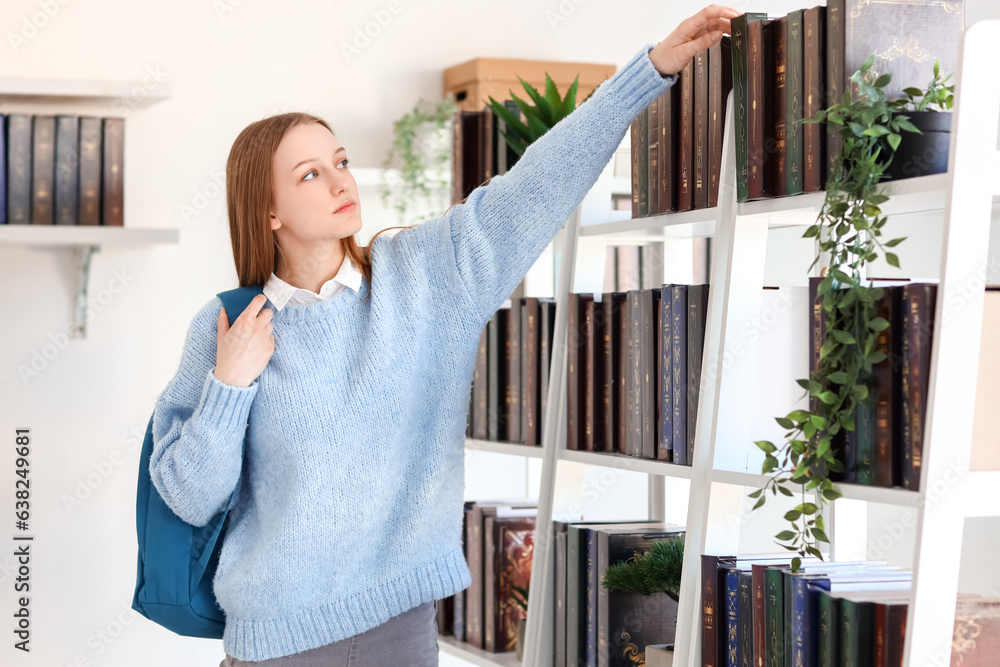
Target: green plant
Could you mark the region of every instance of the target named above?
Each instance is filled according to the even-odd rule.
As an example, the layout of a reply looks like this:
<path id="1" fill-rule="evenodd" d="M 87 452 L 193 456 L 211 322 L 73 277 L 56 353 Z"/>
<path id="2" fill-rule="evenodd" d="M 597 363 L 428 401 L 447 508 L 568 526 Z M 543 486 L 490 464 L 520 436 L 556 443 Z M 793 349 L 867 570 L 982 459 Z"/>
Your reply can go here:
<path id="1" fill-rule="evenodd" d="M 846 471 L 833 448 L 835 436 L 854 429 L 857 409 L 872 410 L 872 366 L 885 359 L 885 353 L 876 349 L 877 336 L 890 322 L 876 316 L 875 305 L 883 290 L 864 282 L 864 267 L 882 252 L 889 265 L 899 268 L 898 256 L 889 250 L 905 239 L 880 240 L 886 219 L 880 207 L 888 198 L 877 187 L 901 139 L 901 131 L 919 132 L 902 112 L 906 99 L 887 101 L 884 88 L 892 78 L 888 72 L 871 81 L 869 76 L 874 54 L 850 78 L 859 85 L 859 99 L 853 101 L 850 89 L 844 93 L 843 100 L 801 122 L 835 124 L 844 142 L 826 185 L 825 200 L 816 222 L 802 236 L 818 238 L 820 250 L 810 269 L 826 254 L 829 270 L 818 285 L 817 298 L 821 298 L 825 331 L 820 350 L 819 368 L 797 382 L 810 396 L 810 409 L 793 411 L 775 421 L 787 431 L 782 447 L 765 440 L 754 443 L 766 454 L 761 472 L 772 475 L 763 486 L 748 495 L 757 499 L 754 510 L 764 505 L 768 492 L 793 497 L 792 485 L 799 485 L 803 501 L 784 515 L 791 527 L 775 536 L 781 546 L 799 554 L 792 561 L 792 571 L 797 571 L 805 554 L 822 558 L 818 543 L 828 542 L 822 513 L 824 504 L 841 496 L 828 473 Z M 806 502 L 806 491 L 815 492 L 817 502 Z"/>
<path id="2" fill-rule="evenodd" d="M 458 108 L 451 93 L 447 93 L 442 100 L 428 101 L 421 98 L 408 113 L 394 122 L 394 137 L 390 151 L 383 163 L 385 171 L 398 167 L 400 182 L 398 187 L 390 186 L 384 170 L 380 189 L 383 204 L 394 208 L 404 223 L 408 207 L 420 198 L 430 201 L 432 206 L 441 204 L 434 199 L 444 198 L 446 204 L 450 183 L 450 175 L 447 168 L 451 159 L 450 131 L 452 119 Z"/>
<path id="3" fill-rule="evenodd" d="M 516 595 L 514 596 L 514 600 L 526 613 L 528 608 L 528 600 L 530 585 L 523 587 L 512 585 L 512 589 Z"/>
<path id="4" fill-rule="evenodd" d="M 677 536 L 664 541 L 655 542 L 640 558 L 613 563 L 607 568 L 602 581 L 602 586 L 610 590 L 639 593 L 646 595 L 662 592 L 676 600 L 679 595 L 683 562 L 684 546 L 684 536 Z"/>
<path id="5" fill-rule="evenodd" d="M 945 111 L 952 108 L 953 102 L 954 84 L 947 86 L 943 85 L 952 77 L 951 72 L 941 80 L 940 73 L 940 65 L 937 59 L 934 68 L 934 75 L 926 90 L 913 87 L 909 87 L 903 90 L 907 97 L 906 110 L 917 111 Z M 933 105 L 940 109 L 932 109 Z M 917 100 L 918 95 L 921 99 Z"/>
<path id="6" fill-rule="evenodd" d="M 566 93 L 565 97 L 561 98 L 553 79 L 546 73 L 546 90 L 544 96 L 532 86 L 519 77 L 522 85 L 535 104 L 531 105 L 517 97 L 514 92 L 509 90 L 511 97 L 527 121 L 527 125 L 504 105 L 490 96 L 489 108 L 507 125 L 503 135 L 507 145 L 520 156 L 528 146 L 557 124 L 562 119 L 575 110 L 579 76 L 575 78 Z M 584 102 L 596 92 L 596 88 L 586 97 Z"/>

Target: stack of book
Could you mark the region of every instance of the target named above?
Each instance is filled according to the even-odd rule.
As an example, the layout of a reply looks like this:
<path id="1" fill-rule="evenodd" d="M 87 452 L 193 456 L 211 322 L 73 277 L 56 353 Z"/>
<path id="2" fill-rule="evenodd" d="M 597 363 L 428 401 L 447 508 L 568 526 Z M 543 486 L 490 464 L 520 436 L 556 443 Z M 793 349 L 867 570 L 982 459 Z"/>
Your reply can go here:
<path id="1" fill-rule="evenodd" d="M 567 449 L 618 453 L 630 456 L 688 465 L 692 462 L 708 301 L 709 285 L 664 284 L 657 288 L 599 294 L 569 293 L 567 356 Z"/>
<path id="2" fill-rule="evenodd" d="M 123 226 L 124 118 L 65 115 L 35 115 L 14 113 L 0 116 L 0 224 L 69 225 L 92 225 Z"/>
<path id="3" fill-rule="evenodd" d="M 464 515 L 463 546 L 472 579 L 470 587 L 438 602 L 438 626 L 440 634 L 449 634 L 470 645 L 491 652 L 508 652 L 516 650 L 517 628 L 520 620 L 526 618 L 526 611 L 518 603 L 514 587 L 529 589 L 537 513 L 537 499 L 524 498 L 512 500 L 482 501 L 466 501 Z"/>
<path id="4" fill-rule="evenodd" d="M 851 2 L 847 0 L 828 0 L 825 6 L 794 10 L 781 17 L 751 11 L 731 20 L 733 87 L 736 131 L 737 199 L 743 201 L 823 190 L 842 146 L 841 125 L 799 122 L 842 100 L 848 91 L 855 100 L 860 96 L 859 86 L 849 79 L 874 52 L 873 75 L 893 74 L 885 90 L 888 99 L 904 97 L 903 90 L 908 87 L 925 88 L 932 79 L 935 60 L 939 60 L 943 76 L 957 69 L 959 37 L 965 26 L 965 1 L 909 0 L 905 2 Z"/>
<path id="5" fill-rule="evenodd" d="M 474 371 L 466 436 L 475 439 L 525 444 L 535 446 L 540 445 L 548 390 L 556 307 L 555 298 L 523 297 L 515 300 L 509 300 L 495 312 L 481 333 Z"/>
<path id="6" fill-rule="evenodd" d="M 721 169 L 723 129 L 725 125 L 725 102 L 732 87 L 731 39 L 724 35 L 718 44 L 697 53 L 679 73 L 676 83 L 642 111 L 632 123 L 630 136 L 632 163 L 632 218 L 638 218 L 673 212 L 712 207 L 717 204 Z"/>

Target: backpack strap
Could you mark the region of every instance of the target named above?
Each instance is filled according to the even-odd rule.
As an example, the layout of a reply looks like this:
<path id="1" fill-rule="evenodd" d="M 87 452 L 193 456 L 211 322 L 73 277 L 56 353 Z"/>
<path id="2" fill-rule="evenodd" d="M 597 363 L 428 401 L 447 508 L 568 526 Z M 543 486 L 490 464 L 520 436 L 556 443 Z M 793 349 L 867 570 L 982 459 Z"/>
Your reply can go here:
<path id="1" fill-rule="evenodd" d="M 251 285 L 237 288 L 221 292 L 217 294 L 222 301 L 224 306 L 231 326 L 239 316 L 248 306 L 256 295 L 263 293 L 263 285 Z"/>
<path id="2" fill-rule="evenodd" d="M 263 285 L 251 285 L 224 291 L 216 294 L 222 301 L 231 327 L 239 316 L 248 306 L 256 295 L 263 293 Z M 227 513 L 237 502 L 242 481 L 242 473 L 225 510 Z M 207 564 L 206 556 L 209 550 L 205 550 L 202 559 L 205 563 L 199 562 L 199 568 Z M 221 528 L 221 522 L 216 528 L 214 537 L 218 535 Z"/>

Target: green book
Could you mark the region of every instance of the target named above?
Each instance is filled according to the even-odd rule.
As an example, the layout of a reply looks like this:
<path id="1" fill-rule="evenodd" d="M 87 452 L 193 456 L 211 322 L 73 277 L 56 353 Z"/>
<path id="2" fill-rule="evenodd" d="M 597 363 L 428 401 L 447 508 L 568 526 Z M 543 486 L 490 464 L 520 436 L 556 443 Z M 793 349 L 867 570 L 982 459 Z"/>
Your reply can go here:
<path id="1" fill-rule="evenodd" d="M 798 9 L 787 13 L 786 65 L 786 88 L 785 131 L 786 175 L 787 191 L 789 195 L 801 193 L 803 188 L 803 165 L 804 143 L 803 126 L 801 122 L 804 113 L 803 30 L 803 9 Z"/>
<path id="2" fill-rule="evenodd" d="M 748 112 L 749 96 L 747 76 L 748 72 L 747 23 L 767 19 L 767 13 L 748 12 L 730 20 L 733 86 L 735 112 L 736 142 L 736 167 L 737 201 L 745 201 L 748 197 Z"/>

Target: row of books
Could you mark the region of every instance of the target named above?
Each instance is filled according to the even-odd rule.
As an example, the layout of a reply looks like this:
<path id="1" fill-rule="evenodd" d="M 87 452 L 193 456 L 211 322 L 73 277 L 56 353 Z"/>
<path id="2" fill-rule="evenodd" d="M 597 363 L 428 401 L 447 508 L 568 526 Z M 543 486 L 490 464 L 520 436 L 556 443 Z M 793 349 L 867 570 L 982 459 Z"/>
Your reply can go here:
<path id="1" fill-rule="evenodd" d="M 555 637 L 553 663 L 556 667 L 584 665 L 598 667 L 628 667 L 644 663 L 645 646 L 652 644 L 674 643 L 678 602 L 665 592 L 648 595 L 610 590 L 602 585 L 604 575 L 610 565 L 639 558 L 657 542 L 683 535 L 685 527 L 654 521 L 617 522 L 573 522 L 553 521 L 553 530 L 556 540 L 555 581 Z"/>
<path id="2" fill-rule="evenodd" d="M 787 554 L 731 556 L 703 555 L 701 559 L 702 617 L 702 664 L 713 667 L 741 667 L 747 665 L 794 665 L 798 667 L 897 667 L 902 664 L 908 605 L 912 584 L 912 572 L 878 561 L 826 562 L 811 558 L 804 560 L 800 571 L 792 574 Z M 1000 601 L 962 594 L 958 599 L 951 664 L 969 667 L 995 664 L 995 650 L 1000 640 Z M 975 641 L 969 641 L 969 623 L 977 624 Z"/>
<path id="3" fill-rule="evenodd" d="M 516 649 L 518 621 L 526 618 L 526 611 L 517 602 L 526 598 L 516 595 L 515 587 L 529 589 L 537 513 L 537 499 L 523 498 L 514 500 L 470 501 L 465 502 L 463 525 L 463 546 L 471 576 L 470 587 L 440 601 L 438 605 L 438 632 L 490 652 L 510 652 Z"/>
<path id="4" fill-rule="evenodd" d="M 733 87 L 736 131 L 737 199 L 742 201 L 823 190 L 843 143 L 839 125 L 799 122 L 840 101 L 849 90 L 855 100 L 860 96 L 858 86 L 849 79 L 874 52 L 873 75 L 893 74 L 885 90 L 888 99 L 901 98 L 906 87 L 925 88 L 932 79 L 936 59 L 944 73 L 957 70 L 959 37 L 965 26 L 965 1 L 909 0 L 905 2 L 852 2 L 848 0 L 828 0 L 825 6 L 794 10 L 781 17 L 751 11 L 731 20 Z M 899 57 L 911 53 L 920 57 Z"/>
<path id="5" fill-rule="evenodd" d="M 0 223 L 47 225 L 92 225 L 123 226 L 124 118 L 65 115 L 0 114 L 0 115 L 0 215 Z"/>
<path id="6" fill-rule="evenodd" d="M 717 206 L 721 168 L 723 129 L 725 125 L 725 103 L 732 86 L 731 38 L 724 36 L 718 44 L 697 53 L 678 74 L 678 80 L 634 119 L 630 129 L 632 200 L 632 217 L 637 218 L 672 212 Z"/>
<path id="7" fill-rule="evenodd" d="M 509 147 L 503 136 L 505 125 L 502 119 L 498 118 L 489 107 L 474 111 L 458 110 L 452 118 L 452 203 L 460 202 L 476 188 L 489 180 L 492 176 L 505 173 L 519 160 L 519 155 Z M 502 104 L 520 119 L 520 111 L 514 100 L 506 100 Z"/>
<path id="8" fill-rule="evenodd" d="M 568 303 L 567 449 L 612 453 L 687 465 L 692 462 L 708 302 L 709 285 L 664 284 L 658 288 L 594 294 L 570 293 Z"/>
<path id="9" fill-rule="evenodd" d="M 469 438 L 516 443 L 534 446 L 540 446 L 548 390 L 556 307 L 555 299 L 539 297 L 522 297 L 507 302 L 495 312 L 481 332 L 474 370 L 466 434 Z"/>

